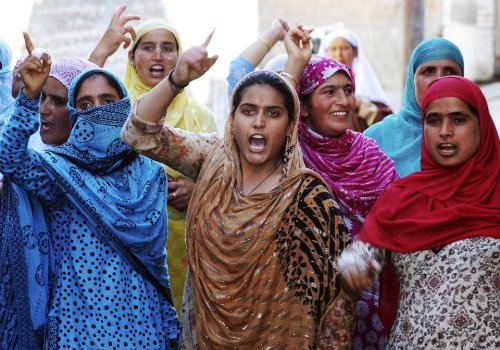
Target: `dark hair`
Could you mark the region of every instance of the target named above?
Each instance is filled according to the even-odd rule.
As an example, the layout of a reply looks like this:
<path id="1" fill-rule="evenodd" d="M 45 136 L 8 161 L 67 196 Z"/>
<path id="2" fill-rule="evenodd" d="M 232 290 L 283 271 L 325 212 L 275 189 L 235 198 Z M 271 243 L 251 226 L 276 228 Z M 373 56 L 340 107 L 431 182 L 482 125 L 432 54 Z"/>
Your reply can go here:
<path id="1" fill-rule="evenodd" d="M 76 98 L 79 92 L 79 90 L 84 81 L 88 80 L 88 78 L 94 77 L 98 75 L 102 76 L 107 82 L 108 84 L 114 88 L 117 92 L 121 100 L 122 98 L 123 100 L 124 96 L 122 90 L 122 89 L 118 83 L 113 78 L 108 75 L 103 73 L 104 72 L 93 72 L 84 77 L 78 81 L 78 83 L 75 87 L 73 97 L 75 100 L 73 103 L 74 104 L 76 103 Z"/>
<path id="2" fill-rule="evenodd" d="M 245 77 L 241 81 L 235 88 L 233 94 L 231 108 L 231 115 L 234 116 L 243 96 L 245 89 L 254 85 L 268 85 L 280 93 L 284 99 L 284 102 L 290 121 L 293 120 L 295 113 L 295 109 L 294 96 L 288 84 L 274 72 L 262 70 L 250 73 Z"/>

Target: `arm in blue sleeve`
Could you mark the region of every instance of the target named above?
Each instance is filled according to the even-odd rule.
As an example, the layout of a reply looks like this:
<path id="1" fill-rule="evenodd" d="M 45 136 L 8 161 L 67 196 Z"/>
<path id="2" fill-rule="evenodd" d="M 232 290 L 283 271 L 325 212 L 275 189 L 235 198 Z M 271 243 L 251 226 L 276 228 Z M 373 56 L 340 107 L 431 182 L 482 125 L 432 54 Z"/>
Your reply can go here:
<path id="1" fill-rule="evenodd" d="M 227 95 L 228 99 L 228 104 L 230 103 L 230 99 L 232 95 L 234 89 L 237 83 L 247 74 L 255 70 L 256 66 L 255 68 L 248 60 L 240 56 L 230 62 L 230 67 L 228 75 L 226 79 L 228 83 Z"/>
<path id="2" fill-rule="evenodd" d="M 56 199 L 60 193 L 55 184 L 49 177 L 42 164 L 41 155 L 28 147 L 28 143 L 30 136 L 38 130 L 39 120 L 39 116 L 38 112 L 39 104 L 38 100 L 27 97 L 21 91 L 17 98 L 15 108 L 9 122 L 5 127 L 3 135 L 0 141 L 0 172 L 24 189 L 33 193 L 38 197 L 47 201 L 52 201 Z"/>

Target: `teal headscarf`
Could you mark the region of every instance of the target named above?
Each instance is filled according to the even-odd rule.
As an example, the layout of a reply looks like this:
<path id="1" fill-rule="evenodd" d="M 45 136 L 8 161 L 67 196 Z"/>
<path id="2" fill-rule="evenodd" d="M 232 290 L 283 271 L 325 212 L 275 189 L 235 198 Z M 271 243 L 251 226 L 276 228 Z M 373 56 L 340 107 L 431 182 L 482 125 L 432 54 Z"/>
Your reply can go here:
<path id="1" fill-rule="evenodd" d="M 437 60 L 451 60 L 456 62 L 461 67 L 463 76 L 464 66 L 464 62 L 460 49 L 453 43 L 448 40 L 441 38 L 431 38 L 420 43 L 414 50 L 407 66 L 406 81 L 403 96 L 402 107 L 399 112 L 386 117 L 380 122 L 374 124 L 363 132 L 365 135 L 376 140 L 380 148 L 394 161 L 398 174 L 402 177 L 406 176 L 416 171 L 420 170 L 421 148 L 422 125 L 420 113 L 420 108 L 416 96 L 414 80 L 414 75 L 418 67 L 427 62 Z"/>

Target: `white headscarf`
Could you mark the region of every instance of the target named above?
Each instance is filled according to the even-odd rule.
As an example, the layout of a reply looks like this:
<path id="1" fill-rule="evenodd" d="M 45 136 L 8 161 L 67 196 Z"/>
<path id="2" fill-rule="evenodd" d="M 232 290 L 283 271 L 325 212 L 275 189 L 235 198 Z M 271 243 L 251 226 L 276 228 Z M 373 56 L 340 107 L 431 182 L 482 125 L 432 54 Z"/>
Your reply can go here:
<path id="1" fill-rule="evenodd" d="M 371 66 L 363 52 L 359 38 L 351 31 L 343 27 L 341 28 L 335 29 L 328 33 L 321 43 L 318 53 L 319 56 L 327 56 L 327 48 L 334 39 L 338 38 L 342 38 L 348 41 L 353 47 L 357 48 L 357 57 L 355 57 L 351 68 L 354 72 L 356 87 L 356 96 L 365 98 L 373 102 L 380 102 L 389 106 L 388 98 L 374 72 Z"/>

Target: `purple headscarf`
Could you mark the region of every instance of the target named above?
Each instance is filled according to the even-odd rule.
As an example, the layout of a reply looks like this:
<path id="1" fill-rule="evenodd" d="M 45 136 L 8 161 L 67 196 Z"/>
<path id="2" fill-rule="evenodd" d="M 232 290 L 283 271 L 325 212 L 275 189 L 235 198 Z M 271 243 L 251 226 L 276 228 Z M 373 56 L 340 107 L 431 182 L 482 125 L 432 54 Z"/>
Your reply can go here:
<path id="1" fill-rule="evenodd" d="M 347 225 L 353 238 L 356 238 L 360 231 L 366 215 L 384 189 L 394 180 L 398 177 L 393 161 L 382 152 L 374 140 L 354 131 L 347 129 L 343 135 L 335 138 L 325 137 L 312 130 L 301 120 L 299 124 L 298 135 L 306 166 L 320 174 L 329 185 L 340 205 Z M 310 94 L 334 74 L 341 70 L 349 76 L 354 89 L 354 77 L 352 71 L 348 66 L 330 58 L 313 56 L 305 68 L 300 80 L 300 93 L 301 99 Z M 318 117 L 313 115 L 308 118 Z"/>
<path id="2" fill-rule="evenodd" d="M 88 69 L 98 67 L 94 63 L 84 60 L 77 58 L 61 58 L 54 63 L 51 67 L 49 75 L 51 77 L 53 77 L 62 83 L 68 91 L 71 83 L 74 78 L 82 72 Z"/>

